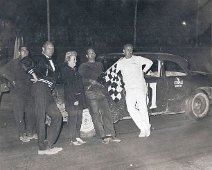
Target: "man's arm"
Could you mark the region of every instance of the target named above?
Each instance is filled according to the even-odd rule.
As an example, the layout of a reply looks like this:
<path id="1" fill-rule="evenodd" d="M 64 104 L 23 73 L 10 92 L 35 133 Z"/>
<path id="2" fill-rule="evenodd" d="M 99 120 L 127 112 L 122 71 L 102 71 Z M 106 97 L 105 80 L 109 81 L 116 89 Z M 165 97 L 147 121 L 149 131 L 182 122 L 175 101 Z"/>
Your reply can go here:
<path id="1" fill-rule="evenodd" d="M 146 73 L 147 73 L 147 72 L 151 67 L 153 63 L 151 60 L 143 57 L 140 57 L 139 59 L 142 65 L 145 65 L 144 69 L 143 67 L 143 72 Z"/>
<path id="2" fill-rule="evenodd" d="M 90 70 L 86 64 L 81 64 L 78 70 L 83 79 L 83 82 L 84 86 L 89 88 L 94 85 L 97 85 L 102 86 L 97 80 L 93 79 L 93 78 L 89 70 Z"/>
<path id="3" fill-rule="evenodd" d="M 24 70 L 26 72 L 32 76 L 34 78 L 30 79 L 33 83 L 36 83 L 38 80 L 37 76 L 34 72 L 34 64 L 31 58 L 27 57 L 23 58 L 21 61 L 22 67 Z"/>

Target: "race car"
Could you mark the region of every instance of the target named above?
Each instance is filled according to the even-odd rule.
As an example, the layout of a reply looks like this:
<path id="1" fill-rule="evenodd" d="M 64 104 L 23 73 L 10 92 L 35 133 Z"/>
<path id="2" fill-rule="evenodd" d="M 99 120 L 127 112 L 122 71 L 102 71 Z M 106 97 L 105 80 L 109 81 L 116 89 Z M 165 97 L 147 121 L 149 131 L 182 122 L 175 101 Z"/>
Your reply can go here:
<path id="1" fill-rule="evenodd" d="M 133 54 L 151 59 L 153 61 L 153 65 L 145 76 L 148 88 L 148 106 L 150 117 L 151 115 L 168 114 L 176 114 L 180 113 L 185 114 L 191 118 L 196 120 L 200 120 L 208 115 L 212 98 L 212 74 L 198 71 L 193 71 L 189 69 L 189 65 L 188 61 L 184 58 L 177 55 L 170 54 L 166 53 L 150 53 L 138 52 Z M 128 113 L 125 100 L 125 92 L 123 89 L 122 93 L 122 97 L 117 103 L 112 99 L 109 93 L 106 95 L 109 102 L 111 113 L 112 111 L 113 122 L 115 123 L 120 120 L 125 119 L 130 119 L 129 113 Z M 95 133 L 93 123 L 88 108 L 83 113 L 83 118 L 81 130 L 81 135 L 84 137 L 92 137 Z M 110 53 L 108 54 L 99 55 L 96 60 L 102 63 L 104 68 L 105 73 L 116 61 L 125 56 L 121 53 Z M 61 96 L 63 95 L 61 88 L 63 87 L 57 85 L 56 91 L 58 94 L 56 98 L 57 104 L 62 114 L 63 111 L 64 122 L 66 121 L 67 113 L 65 113 L 64 103 Z M 98 80 L 107 88 L 107 84 L 104 80 L 104 73 L 102 77 Z"/>
<path id="2" fill-rule="evenodd" d="M 153 53 L 137 52 L 133 54 L 139 56 L 151 59 L 153 61 L 153 65 L 145 76 L 146 81 L 148 86 L 148 106 L 150 115 L 165 114 L 169 114 L 184 113 L 190 117 L 198 120 L 208 115 L 210 106 L 210 103 L 212 99 L 212 74 L 198 71 L 192 71 L 189 69 L 189 65 L 188 61 L 184 58 L 176 55 L 165 53 Z M 103 62 L 104 71 L 111 67 L 114 63 L 122 57 L 125 56 L 121 53 L 110 53 L 108 54 L 104 54 L 97 57 L 97 61 Z"/>

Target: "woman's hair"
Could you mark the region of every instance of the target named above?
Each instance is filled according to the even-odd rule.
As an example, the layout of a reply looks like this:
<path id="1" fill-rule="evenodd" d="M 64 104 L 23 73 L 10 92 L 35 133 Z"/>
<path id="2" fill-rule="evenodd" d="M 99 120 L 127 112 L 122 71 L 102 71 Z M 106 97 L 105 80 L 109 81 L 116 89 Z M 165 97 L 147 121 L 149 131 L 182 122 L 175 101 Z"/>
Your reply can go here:
<path id="1" fill-rule="evenodd" d="M 67 53 L 66 51 L 65 60 L 64 62 L 67 63 L 68 63 L 68 62 L 72 56 L 77 56 L 77 52 L 75 51 L 68 51 Z"/>

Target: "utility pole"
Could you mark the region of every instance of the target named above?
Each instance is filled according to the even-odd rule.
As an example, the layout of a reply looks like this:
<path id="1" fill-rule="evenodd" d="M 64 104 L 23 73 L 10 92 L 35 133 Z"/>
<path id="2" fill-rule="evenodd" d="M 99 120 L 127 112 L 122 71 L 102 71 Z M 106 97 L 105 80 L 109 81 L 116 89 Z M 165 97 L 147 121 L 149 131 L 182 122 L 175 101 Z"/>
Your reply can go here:
<path id="1" fill-rule="evenodd" d="M 196 47 L 198 47 L 199 37 L 198 39 L 199 34 L 198 36 L 199 32 L 199 0 L 197 0 L 197 7 L 196 20 L 196 42 L 195 43 Z"/>
<path id="2" fill-rule="evenodd" d="M 135 6 L 134 19 L 134 34 L 133 45 L 135 49 L 136 47 L 137 33 L 136 35 L 137 29 L 136 31 L 137 27 L 136 29 L 137 25 L 137 12 L 138 0 L 135 0 Z"/>
<path id="3" fill-rule="evenodd" d="M 50 41 L 50 7 L 49 0 L 47 0 L 47 29 L 48 41 Z"/>

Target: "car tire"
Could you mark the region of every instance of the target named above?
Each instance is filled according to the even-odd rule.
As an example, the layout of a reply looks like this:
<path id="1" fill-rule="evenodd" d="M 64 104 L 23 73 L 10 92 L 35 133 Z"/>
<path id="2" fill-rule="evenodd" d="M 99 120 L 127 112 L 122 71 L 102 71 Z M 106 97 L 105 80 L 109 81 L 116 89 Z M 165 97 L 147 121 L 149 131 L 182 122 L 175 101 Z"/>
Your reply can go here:
<path id="1" fill-rule="evenodd" d="M 210 106 L 210 102 L 208 96 L 201 90 L 196 90 L 196 91 L 192 93 L 190 97 L 187 101 L 186 106 L 186 114 L 191 118 L 197 120 L 201 119 L 207 116 L 207 115 L 209 111 Z"/>
<path id="2" fill-rule="evenodd" d="M 94 125 L 90 114 L 88 109 L 84 109 L 83 112 L 82 122 L 80 132 L 80 136 L 83 138 L 89 138 L 95 136 L 96 134 L 94 127 Z"/>

